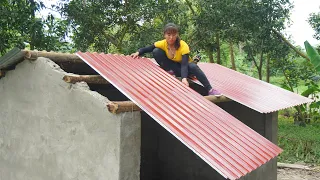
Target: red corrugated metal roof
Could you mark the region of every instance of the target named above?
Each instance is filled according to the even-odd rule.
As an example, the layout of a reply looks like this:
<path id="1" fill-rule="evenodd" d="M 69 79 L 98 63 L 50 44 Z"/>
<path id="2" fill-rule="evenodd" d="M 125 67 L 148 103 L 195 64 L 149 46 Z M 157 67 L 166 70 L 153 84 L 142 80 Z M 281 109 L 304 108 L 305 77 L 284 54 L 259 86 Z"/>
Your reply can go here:
<path id="1" fill-rule="evenodd" d="M 134 102 L 162 126 L 171 133 L 224 177 L 231 179 L 237 179 L 257 168 L 279 154 L 282 150 L 271 142 L 211 102 L 207 100 L 193 90 L 187 87 L 146 58 L 134 59 L 128 56 L 78 52 L 77 55 Z"/>
<path id="2" fill-rule="evenodd" d="M 211 84 L 215 88 L 222 92 L 222 94 L 233 100 L 238 102 L 261 113 L 267 113 L 272 112 L 306 103 L 312 102 L 312 100 L 297 94 L 278 87 L 274 85 L 265 82 L 251 77 L 233 70 L 217 64 L 209 63 L 198 63 L 199 67 L 203 70 Z"/>

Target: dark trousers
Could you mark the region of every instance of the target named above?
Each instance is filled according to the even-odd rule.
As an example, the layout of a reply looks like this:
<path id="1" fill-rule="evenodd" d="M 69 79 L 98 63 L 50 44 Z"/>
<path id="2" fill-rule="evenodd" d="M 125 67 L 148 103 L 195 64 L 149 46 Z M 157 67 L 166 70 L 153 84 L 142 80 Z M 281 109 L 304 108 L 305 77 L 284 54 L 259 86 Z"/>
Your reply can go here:
<path id="1" fill-rule="evenodd" d="M 153 56 L 156 61 L 160 66 L 163 69 L 167 71 L 172 70 L 175 74 L 176 76 L 181 77 L 181 63 L 175 62 L 169 59 L 166 55 L 165 51 L 161 50 L 163 49 L 155 48 L 153 51 Z M 191 75 L 192 75 L 196 76 L 198 80 L 199 80 L 208 91 L 212 88 L 207 78 L 203 72 L 198 66 L 198 65 L 192 62 L 190 63 L 188 63 L 188 76 Z"/>

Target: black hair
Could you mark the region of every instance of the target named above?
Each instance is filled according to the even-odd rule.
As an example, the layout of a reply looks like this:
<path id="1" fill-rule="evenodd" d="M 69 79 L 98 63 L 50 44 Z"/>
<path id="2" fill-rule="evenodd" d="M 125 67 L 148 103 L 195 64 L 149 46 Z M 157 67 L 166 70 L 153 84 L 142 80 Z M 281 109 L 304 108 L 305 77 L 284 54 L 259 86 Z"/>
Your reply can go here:
<path id="1" fill-rule="evenodd" d="M 172 23 L 169 23 L 165 25 L 164 30 L 163 32 L 166 33 L 168 32 L 177 33 L 179 32 L 179 28 L 176 24 Z M 180 40 L 181 40 L 179 36 L 178 35 L 174 44 L 174 45 L 177 50 L 180 46 Z"/>

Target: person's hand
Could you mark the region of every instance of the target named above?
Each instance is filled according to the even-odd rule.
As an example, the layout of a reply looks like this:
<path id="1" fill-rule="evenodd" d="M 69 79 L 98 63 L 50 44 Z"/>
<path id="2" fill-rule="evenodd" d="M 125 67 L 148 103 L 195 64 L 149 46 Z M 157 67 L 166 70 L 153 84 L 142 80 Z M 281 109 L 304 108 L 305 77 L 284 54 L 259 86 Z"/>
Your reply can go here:
<path id="1" fill-rule="evenodd" d="M 182 81 L 182 83 L 186 85 L 187 86 L 189 86 L 189 82 L 188 82 L 187 78 L 183 78 Z"/>
<path id="2" fill-rule="evenodd" d="M 136 53 L 132 53 L 130 56 L 134 58 L 135 60 L 135 58 L 139 58 L 139 52 L 134 52 Z"/>

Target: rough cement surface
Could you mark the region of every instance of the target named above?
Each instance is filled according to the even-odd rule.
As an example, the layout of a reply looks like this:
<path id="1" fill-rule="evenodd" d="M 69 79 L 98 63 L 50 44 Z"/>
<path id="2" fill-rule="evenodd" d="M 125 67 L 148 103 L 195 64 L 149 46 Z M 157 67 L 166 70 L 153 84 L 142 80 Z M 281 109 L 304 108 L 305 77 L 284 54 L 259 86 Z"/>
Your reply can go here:
<path id="1" fill-rule="evenodd" d="M 140 178 L 140 168 L 141 136 L 141 116 L 140 112 L 129 112 L 127 113 L 123 113 L 119 116 L 121 116 L 121 125 L 120 140 L 121 138 L 120 153 L 121 157 L 120 160 L 120 180 L 139 180 Z"/>
<path id="2" fill-rule="evenodd" d="M 120 148 L 125 147 L 133 151 L 140 148 L 140 143 L 131 148 L 122 144 L 129 139 L 130 134 L 139 135 L 140 126 L 136 125 L 134 129 L 126 134 L 121 134 L 121 128 L 131 129 L 125 124 L 130 124 L 125 115 L 117 116 L 110 114 L 106 107 L 108 99 L 95 92 L 90 91 L 86 83 L 69 84 L 61 80 L 66 73 L 57 65 L 48 59 L 40 58 L 35 62 L 25 61 L 17 65 L 16 69 L 7 73 L 5 77 L 0 80 L 0 180 L 92 180 L 120 180 L 120 165 L 121 155 Z M 129 162 L 128 169 L 134 168 L 140 162 L 133 158 L 133 163 Z M 134 175 L 127 174 L 126 179 L 137 179 L 129 177 Z M 122 143 L 121 136 L 128 137 Z M 135 118 L 139 118 L 137 113 L 133 114 Z M 136 158 L 138 152 L 132 152 Z M 136 142 L 141 141 L 136 136 Z M 126 157 L 131 153 L 125 152 Z"/>

